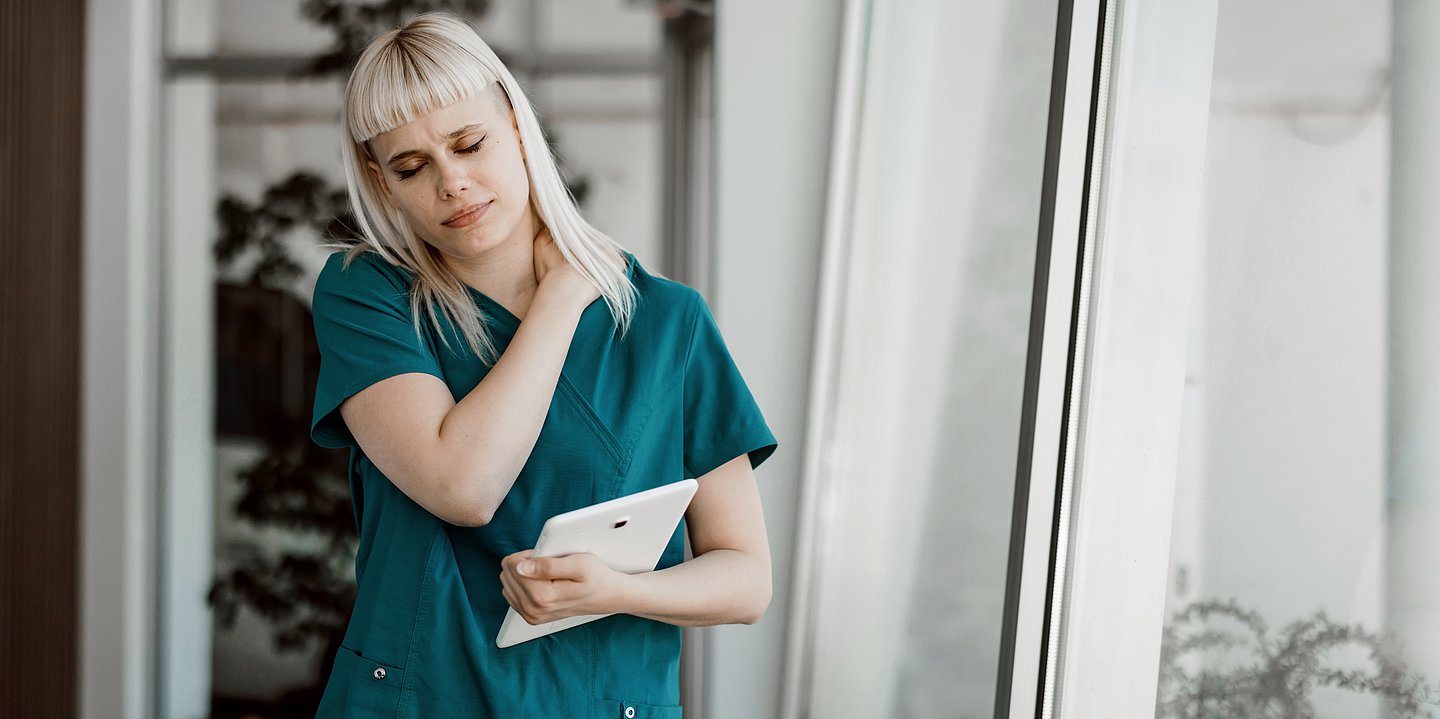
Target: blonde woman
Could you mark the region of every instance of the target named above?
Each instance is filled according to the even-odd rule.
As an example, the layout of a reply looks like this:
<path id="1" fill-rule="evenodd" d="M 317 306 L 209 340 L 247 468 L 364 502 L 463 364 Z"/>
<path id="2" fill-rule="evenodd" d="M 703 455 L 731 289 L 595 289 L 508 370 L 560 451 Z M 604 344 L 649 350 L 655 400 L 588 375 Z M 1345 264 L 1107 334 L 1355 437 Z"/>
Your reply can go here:
<path id="1" fill-rule="evenodd" d="M 329 257 L 314 287 L 314 322 L 322 356 L 311 435 L 320 446 L 350 448 L 349 480 L 360 540 L 356 561 L 358 598 L 319 709 L 320 717 L 680 717 L 678 674 L 682 626 L 756 622 L 772 597 L 769 549 L 753 470 L 778 447 L 699 293 L 645 269 L 634 255 L 584 221 L 564 185 L 531 106 L 514 78 L 468 23 L 446 13 L 426 13 L 371 40 L 344 89 L 343 147 L 350 197 L 362 237 Z M 548 516 L 685 478 L 698 477 L 699 489 L 655 571 L 633 576 L 613 571 L 591 554 L 532 559 L 529 552 Z M 494 640 L 510 606 L 533 624 L 576 614 L 614 615 L 500 650 Z M 695 558 L 683 562 L 683 534 L 687 529 Z"/>

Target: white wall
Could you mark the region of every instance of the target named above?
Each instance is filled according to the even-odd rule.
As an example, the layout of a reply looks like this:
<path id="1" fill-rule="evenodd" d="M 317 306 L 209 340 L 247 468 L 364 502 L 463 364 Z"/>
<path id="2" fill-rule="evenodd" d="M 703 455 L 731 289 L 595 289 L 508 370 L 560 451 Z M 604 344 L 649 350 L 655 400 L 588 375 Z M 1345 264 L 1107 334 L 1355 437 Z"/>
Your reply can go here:
<path id="1" fill-rule="evenodd" d="M 842 4 L 833 0 L 796 0 L 780 3 L 757 0 L 723 0 L 717 4 L 716 69 L 716 282 L 710 297 L 717 320 L 781 447 L 758 472 L 772 554 L 775 590 L 769 610 L 758 624 L 725 626 L 709 629 L 705 717 L 712 719 L 776 716 L 780 702 L 794 529 L 808 383 L 839 31 Z"/>
<path id="2" fill-rule="evenodd" d="M 156 405 L 157 271 L 158 255 L 155 180 L 157 172 L 159 67 L 154 53 L 159 9 L 155 0 L 89 1 L 86 6 L 85 35 L 82 285 L 80 574 L 77 708 L 80 717 L 137 719 L 154 716 L 156 575 L 157 431 L 159 416 Z"/>

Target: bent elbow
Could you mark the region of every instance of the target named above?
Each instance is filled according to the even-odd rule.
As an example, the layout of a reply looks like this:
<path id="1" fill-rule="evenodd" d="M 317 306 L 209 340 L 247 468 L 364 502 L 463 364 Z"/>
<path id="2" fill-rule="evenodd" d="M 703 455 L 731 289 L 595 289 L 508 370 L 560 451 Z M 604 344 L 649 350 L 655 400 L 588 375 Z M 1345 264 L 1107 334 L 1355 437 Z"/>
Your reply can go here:
<path id="1" fill-rule="evenodd" d="M 742 623 L 748 625 L 753 625 L 757 623 L 761 620 L 771 604 L 772 595 L 769 587 L 767 587 L 760 602 L 747 616 L 742 619 Z"/>
<path id="2" fill-rule="evenodd" d="M 465 515 L 462 522 L 457 522 L 463 526 L 474 528 L 483 527 L 489 523 L 493 517 L 493 513 L 485 511 L 478 511 L 472 510 L 470 513 Z"/>
<path id="3" fill-rule="evenodd" d="M 755 625 L 762 619 L 768 606 L 768 603 L 765 607 L 761 607 L 758 612 L 750 614 L 741 619 L 740 623 L 747 625 Z"/>
<path id="4" fill-rule="evenodd" d="M 465 526 L 474 527 L 483 527 L 492 521 L 495 511 L 495 505 L 483 498 L 473 498 L 469 501 L 461 504 L 465 519 Z"/>
<path id="5" fill-rule="evenodd" d="M 492 520 L 496 509 L 496 503 L 477 488 L 485 486 L 472 477 L 452 477 L 445 483 L 446 509 L 449 516 L 443 518 L 456 525 L 467 527 L 483 527 Z"/>

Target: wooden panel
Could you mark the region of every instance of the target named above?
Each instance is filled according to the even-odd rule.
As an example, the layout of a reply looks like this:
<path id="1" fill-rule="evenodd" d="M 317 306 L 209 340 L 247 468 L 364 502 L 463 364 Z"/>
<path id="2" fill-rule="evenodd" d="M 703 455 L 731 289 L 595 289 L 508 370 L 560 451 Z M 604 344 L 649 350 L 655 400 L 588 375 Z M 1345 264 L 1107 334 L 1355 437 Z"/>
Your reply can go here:
<path id="1" fill-rule="evenodd" d="M 84 0 L 10 0 L 0 3 L 0 85 L 6 98 L 0 104 L 0 285 L 0 558 L 0 689 L 0 717 L 68 717 L 76 715 L 78 588 L 80 304 Z"/>

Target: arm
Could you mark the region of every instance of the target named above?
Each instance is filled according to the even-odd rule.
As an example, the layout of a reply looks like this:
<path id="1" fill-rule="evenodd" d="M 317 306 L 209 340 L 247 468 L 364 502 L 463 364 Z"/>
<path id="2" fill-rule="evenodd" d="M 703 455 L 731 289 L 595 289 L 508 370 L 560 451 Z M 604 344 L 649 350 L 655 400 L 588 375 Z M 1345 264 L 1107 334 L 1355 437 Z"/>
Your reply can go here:
<path id="1" fill-rule="evenodd" d="M 340 407 L 341 416 L 368 457 L 401 491 L 439 518 L 466 527 L 486 524 L 508 492 L 534 446 L 542 426 L 581 313 L 599 293 L 575 271 L 547 272 L 538 287 L 524 318 L 509 345 L 482 381 L 457 403 L 442 379 L 429 374 L 409 373 L 383 379 L 350 397 Z"/>
<path id="2" fill-rule="evenodd" d="M 770 553 L 760 498 L 748 455 L 742 455 L 699 478 L 700 486 L 686 513 L 694 559 L 654 572 L 629 575 L 611 569 L 594 555 L 586 554 L 530 559 L 531 549 L 503 558 L 501 579 L 507 601 L 532 624 L 578 614 L 627 613 L 675 625 L 698 626 L 732 623 L 755 624 L 769 606 L 772 593 Z M 528 559 L 535 565 L 529 575 L 518 574 L 519 564 Z"/>
<path id="3" fill-rule="evenodd" d="M 443 381 L 430 374 L 410 373 L 381 380 L 350 398 L 340 408 L 342 416 L 371 461 L 406 494 L 440 518 L 468 527 L 486 524 L 507 493 L 534 447 L 547 412 L 571 341 L 587 295 L 568 282 L 541 282 L 513 339 L 482 381 L 457 403 Z"/>
<path id="4" fill-rule="evenodd" d="M 755 624 L 768 608 L 772 594 L 771 559 L 760 497 L 748 455 L 742 455 L 699 478 L 700 486 L 685 515 L 694 558 L 678 565 L 645 574 L 627 575 L 615 603 L 616 610 L 684 627 L 731 623 Z"/>

